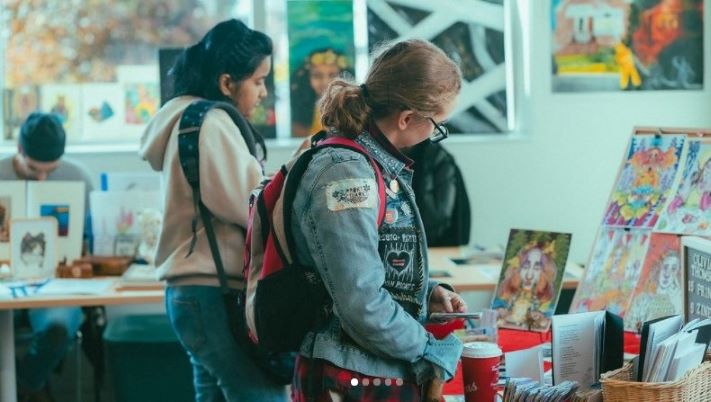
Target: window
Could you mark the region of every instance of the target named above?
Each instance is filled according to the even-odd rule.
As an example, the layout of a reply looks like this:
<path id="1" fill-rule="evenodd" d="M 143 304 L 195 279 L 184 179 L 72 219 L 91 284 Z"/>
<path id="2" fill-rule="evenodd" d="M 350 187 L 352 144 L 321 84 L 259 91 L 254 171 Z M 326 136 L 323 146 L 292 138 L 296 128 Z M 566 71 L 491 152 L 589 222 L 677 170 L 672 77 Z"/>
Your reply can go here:
<path id="1" fill-rule="evenodd" d="M 269 83 L 271 93 L 253 122 L 266 138 L 287 138 L 309 134 L 318 124 L 318 112 L 313 106 L 325 82 L 339 74 L 348 74 L 362 82 L 368 67 L 368 52 L 378 41 L 420 36 L 439 46 L 460 65 L 465 81 L 454 116 L 447 124 L 452 135 L 479 133 L 505 133 L 513 129 L 512 94 L 507 63 L 504 0 L 442 0 L 435 2 L 412 0 L 264 0 L 158 0 L 147 2 L 136 0 L 96 0 L 38 1 L 8 0 L 1 11 L 0 54 L 5 56 L 0 72 L 3 101 L 0 144 L 12 144 L 25 117 L 35 109 L 55 112 L 61 116 L 71 144 L 135 144 L 147 122 L 160 106 L 160 75 L 165 73 L 167 63 L 159 67 L 158 49 L 181 48 L 196 42 L 217 22 L 231 17 L 238 18 L 270 35 L 275 44 L 274 67 Z"/>

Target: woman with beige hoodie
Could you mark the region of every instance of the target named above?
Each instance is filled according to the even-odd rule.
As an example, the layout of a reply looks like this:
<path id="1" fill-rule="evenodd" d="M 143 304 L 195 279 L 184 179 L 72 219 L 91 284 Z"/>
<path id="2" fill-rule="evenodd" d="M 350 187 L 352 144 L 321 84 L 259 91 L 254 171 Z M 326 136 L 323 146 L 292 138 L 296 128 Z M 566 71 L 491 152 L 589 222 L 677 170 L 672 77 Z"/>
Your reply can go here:
<path id="1" fill-rule="evenodd" d="M 195 245 L 191 246 L 193 236 L 192 223 L 195 213 L 191 187 L 182 170 L 178 153 L 179 122 L 183 111 L 196 99 L 230 102 L 248 119 L 267 94 L 265 80 L 271 69 L 272 42 L 265 34 L 250 29 L 241 22 L 233 19 L 217 24 L 196 44 L 184 50 L 169 74 L 174 81 L 175 95 L 161 109 L 149 124 L 141 140 L 141 154 L 154 170 L 161 172 L 163 183 L 163 223 L 154 261 L 162 279 L 167 281 L 166 306 L 170 321 L 193 366 L 193 377 L 197 401 L 286 401 L 285 388 L 274 383 L 252 362 L 235 341 L 230 331 L 216 270 L 202 221 L 198 220 L 195 236 Z M 213 225 L 230 287 L 239 290 L 244 284 L 241 271 L 245 229 L 247 224 L 249 194 L 262 178 L 262 165 L 250 152 L 238 128 L 224 110 L 213 109 L 206 113 L 199 138 L 200 199 L 214 217 Z"/>

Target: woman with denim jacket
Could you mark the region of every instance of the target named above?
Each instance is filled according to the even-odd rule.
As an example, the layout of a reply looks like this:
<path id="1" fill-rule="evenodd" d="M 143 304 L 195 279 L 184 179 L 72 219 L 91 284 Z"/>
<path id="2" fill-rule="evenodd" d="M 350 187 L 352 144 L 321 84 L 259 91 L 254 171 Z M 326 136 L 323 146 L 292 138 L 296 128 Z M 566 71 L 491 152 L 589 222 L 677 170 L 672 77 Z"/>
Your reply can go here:
<path id="1" fill-rule="evenodd" d="M 449 288 L 428 279 L 427 243 L 411 184 L 412 178 L 411 161 L 399 151 L 428 139 L 440 140 L 447 135 L 442 123 L 451 114 L 461 87 L 459 68 L 438 48 L 424 40 L 409 40 L 385 46 L 375 58 L 364 84 L 358 85 L 342 80 L 332 82 L 320 103 L 323 123 L 330 135 L 351 137 L 363 147 L 381 168 L 386 190 L 385 218 L 379 228 L 377 222 L 380 202 L 375 171 L 365 156 L 350 149 L 327 147 L 315 154 L 300 182 L 292 209 L 292 232 L 299 261 L 316 268 L 333 302 L 332 312 L 326 322 L 308 334 L 302 344 L 292 387 L 292 400 L 297 401 L 418 401 L 423 399 L 424 386 L 434 379 L 447 380 L 454 375 L 462 348 L 460 341 L 452 335 L 438 341 L 422 327 L 431 312 L 466 312 L 466 306 L 463 300 Z"/>

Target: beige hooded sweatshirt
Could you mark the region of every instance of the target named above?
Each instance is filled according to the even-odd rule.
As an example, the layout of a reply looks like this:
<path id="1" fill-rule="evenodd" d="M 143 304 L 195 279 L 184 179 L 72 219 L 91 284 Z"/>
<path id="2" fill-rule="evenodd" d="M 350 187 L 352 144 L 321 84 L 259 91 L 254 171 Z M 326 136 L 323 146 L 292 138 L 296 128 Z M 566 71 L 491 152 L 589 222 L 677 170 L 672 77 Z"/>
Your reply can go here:
<path id="1" fill-rule="evenodd" d="M 217 274 L 202 221 L 198 213 L 197 241 L 193 253 L 187 257 L 192 235 L 191 222 L 196 213 L 193 201 L 191 188 L 185 177 L 180 164 L 178 152 L 178 127 L 182 113 L 190 103 L 199 98 L 189 97 L 178 97 L 165 104 L 148 125 L 141 139 L 140 155 L 157 171 L 162 174 L 163 220 L 155 260 L 161 279 L 167 280 L 169 285 L 198 285 L 219 286 Z M 232 288 L 243 288 L 242 277 L 244 234 L 248 219 L 248 203 L 251 190 L 256 187 L 262 177 L 262 170 L 258 161 L 250 154 L 241 134 L 227 113 L 221 110 L 212 110 L 207 113 L 202 126 L 199 141 L 199 153 L 200 187 L 202 201 L 214 216 L 214 228 L 226 273 Z"/>

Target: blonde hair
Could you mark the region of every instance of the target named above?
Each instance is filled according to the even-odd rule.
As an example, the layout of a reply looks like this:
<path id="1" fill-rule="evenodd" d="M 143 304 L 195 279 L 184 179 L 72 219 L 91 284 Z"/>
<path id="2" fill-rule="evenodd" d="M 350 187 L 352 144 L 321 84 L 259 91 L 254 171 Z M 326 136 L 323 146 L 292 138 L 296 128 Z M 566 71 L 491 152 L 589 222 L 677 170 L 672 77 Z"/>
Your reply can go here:
<path id="1" fill-rule="evenodd" d="M 330 83 L 319 103 L 322 126 L 336 130 L 345 136 L 356 136 L 362 132 L 369 118 L 378 119 L 403 110 L 412 110 L 425 115 L 432 115 L 442 112 L 442 108 L 456 97 L 461 88 L 461 74 L 457 65 L 441 50 L 428 41 L 413 39 L 384 45 L 377 50 L 363 87 L 349 80 L 337 79 Z"/>

